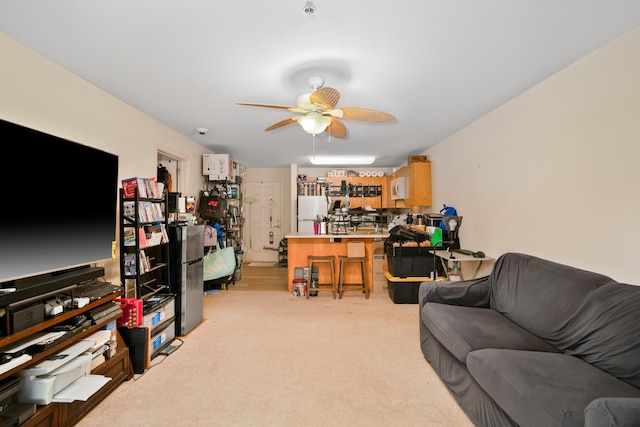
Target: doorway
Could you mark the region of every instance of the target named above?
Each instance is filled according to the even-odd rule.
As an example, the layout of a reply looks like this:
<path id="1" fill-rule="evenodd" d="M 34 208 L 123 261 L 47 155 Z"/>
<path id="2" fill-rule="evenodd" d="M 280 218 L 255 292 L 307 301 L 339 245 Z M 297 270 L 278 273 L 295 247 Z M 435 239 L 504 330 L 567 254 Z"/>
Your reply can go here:
<path id="1" fill-rule="evenodd" d="M 259 181 L 246 181 L 244 190 L 243 203 L 243 209 L 246 220 L 244 230 L 245 237 L 244 244 L 248 250 L 244 257 L 246 262 L 278 262 L 279 241 L 283 238 L 282 224 L 283 218 L 283 180 L 261 180 Z"/>
<path id="2" fill-rule="evenodd" d="M 168 192 L 182 192 L 181 188 L 183 184 L 181 177 L 182 168 L 181 167 L 181 160 L 167 153 L 158 150 L 157 155 L 157 163 L 158 169 L 164 168 L 168 174 L 169 178 L 168 187 L 166 188 Z"/>

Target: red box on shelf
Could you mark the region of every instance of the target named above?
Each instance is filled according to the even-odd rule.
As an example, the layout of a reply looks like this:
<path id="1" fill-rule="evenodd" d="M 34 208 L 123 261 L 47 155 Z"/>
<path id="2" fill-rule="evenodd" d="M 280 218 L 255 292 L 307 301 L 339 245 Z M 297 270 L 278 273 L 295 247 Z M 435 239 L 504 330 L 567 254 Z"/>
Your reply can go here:
<path id="1" fill-rule="evenodd" d="M 133 328 L 137 327 L 142 323 L 143 317 L 143 308 L 141 299 L 131 298 L 116 298 L 115 302 L 119 304 L 123 312 L 123 315 L 117 319 L 117 327 L 122 327 Z"/>

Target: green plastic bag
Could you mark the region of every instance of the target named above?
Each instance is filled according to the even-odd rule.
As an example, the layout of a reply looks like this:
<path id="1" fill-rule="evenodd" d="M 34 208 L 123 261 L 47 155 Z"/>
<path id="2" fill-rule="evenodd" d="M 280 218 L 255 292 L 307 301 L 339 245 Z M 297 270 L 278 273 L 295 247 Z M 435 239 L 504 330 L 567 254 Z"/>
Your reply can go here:
<path id="1" fill-rule="evenodd" d="M 443 241 L 442 235 L 442 231 L 439 227 L 435 228 L 430 243 L 432 247 L 434 247 L 439 243 Z"/>

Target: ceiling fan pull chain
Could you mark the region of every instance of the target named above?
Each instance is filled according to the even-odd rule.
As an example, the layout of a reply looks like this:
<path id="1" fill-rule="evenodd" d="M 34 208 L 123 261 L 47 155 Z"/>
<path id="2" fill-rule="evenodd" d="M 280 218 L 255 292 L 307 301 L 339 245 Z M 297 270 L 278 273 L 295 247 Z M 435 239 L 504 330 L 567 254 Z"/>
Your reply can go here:
<path id="1" fill-rule="evenodd" d="M 312 158 L 315 159 L 315 134 L 313 134 L 312 137 Z"/>

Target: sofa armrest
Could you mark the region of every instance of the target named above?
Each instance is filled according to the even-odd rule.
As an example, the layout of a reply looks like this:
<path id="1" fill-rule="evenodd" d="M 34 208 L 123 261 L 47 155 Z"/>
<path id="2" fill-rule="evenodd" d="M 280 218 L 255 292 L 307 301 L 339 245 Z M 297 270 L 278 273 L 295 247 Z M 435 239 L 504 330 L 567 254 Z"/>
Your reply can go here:
<path id="1" fill-rule="evenodd" d="M 451 281 L 443 282 L 439 281 L 431 282 L 422 282 L 420 286 L 418 299 L 421 308 L 427 302 L 433 302 L 454 305 L 478 307 L 489 307 L 490 297 L 489 276 L 471 280 L 461 281 Z"/>
<path id="2" fill-rule="evenodd" d="M 610 427 L 621 426 L 629 426 L 638 425 L 640 418 L 640 398 L 628 397 L 606 397 L 593 400 L 585 409 L 585 427 L 599 427 L 606 426 Z"/>

